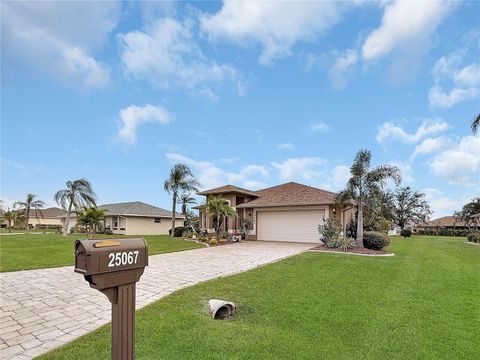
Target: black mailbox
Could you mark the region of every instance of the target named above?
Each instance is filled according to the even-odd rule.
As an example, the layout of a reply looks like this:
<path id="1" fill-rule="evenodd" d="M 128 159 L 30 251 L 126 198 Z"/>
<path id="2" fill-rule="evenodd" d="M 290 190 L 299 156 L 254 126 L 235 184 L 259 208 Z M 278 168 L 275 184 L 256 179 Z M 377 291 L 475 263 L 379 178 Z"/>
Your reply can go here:
<path id="1" fill-rule="evenodd" d="M 122 238 L 118 239 L 89 239 L 75 240 L 75 272 L 82 274 L 91 286 L 105 294 L 112 304 L 112 347 L 111 354 L 113 360 L 134 360 L 135 303 L 136 285 L 148 264 L 148 249 L 146 241 L 142 238 Z"/>

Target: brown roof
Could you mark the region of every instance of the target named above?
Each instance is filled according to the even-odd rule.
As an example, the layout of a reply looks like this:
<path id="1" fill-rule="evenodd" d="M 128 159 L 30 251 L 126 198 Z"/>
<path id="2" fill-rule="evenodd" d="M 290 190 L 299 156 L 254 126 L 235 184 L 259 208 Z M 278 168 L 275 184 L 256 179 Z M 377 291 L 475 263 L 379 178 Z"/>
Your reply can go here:
<path id="1" fill-rule="evenodd" d="M 239 194 L 253 196 L 258 197 L 258 192 L 253 191 L 242 188 L 232 185 L 226 185 L 224 186 L 198 192 L 197 195 L 209 195 L 213 194 L 230 193 L 237 193 Z"/>
<path id="2" fill-rule="evenodd" d="M 465 222 L 464 221 L 458 220 L 453 216 L 445 216 L 440 218 L 432 220 L 424 224 L 419 224 L 418 227 L 442 227 L 449 226 L 447 227 L 460 226 L 466 226 Z"/>
<path id="3" fill-rule="evenodd" d="M 67 212 L 64 210 L 56 207 L 53 207 L 44 209 L 38 210 L 31 210 L 30 213 L 30 217 L 33 218 L 37 217 L 40 218 L 55 218 L 59 216 L 63 215 Z"/>
<path id="4" fill-rule="evenodd" d="M 284 206 L 314 205 L 327 204 L 334 204 L 336 193 L 327 191 L 317 188 L 293 182 L 290 182 L 285 184 L 275 186 L 261 190 L 256 192 L 258 198 L 248 202 L 238 205 L 237 208 L 263 207 Z"/>

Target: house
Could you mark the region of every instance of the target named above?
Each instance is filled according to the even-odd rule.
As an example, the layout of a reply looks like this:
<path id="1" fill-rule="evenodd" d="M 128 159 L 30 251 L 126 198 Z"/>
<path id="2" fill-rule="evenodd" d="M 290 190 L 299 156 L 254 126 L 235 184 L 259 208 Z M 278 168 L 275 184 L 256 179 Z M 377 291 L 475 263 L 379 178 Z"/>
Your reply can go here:
<path id="1" fill-rule="evenodd" d="M 167 234 L 171 226 L 171 212 L 167 210 L 148 204 L 138 201 L 133 202 L 117 203 L 101 205 L 97 208 L 105 210 L 105 216 L 104 223 L 106 228 L 110 228 L 114 234 L 129 235 L 158 235 Z M 175 219 L 175 226 L 179 227 L 184 225 L 184 216 L 180 214 L 176 214 Z M 76 225 L 76 214 L 72 213 L 70 219 L 68 231 Z M 61 216 L 62 225 L 65 226 L 66 219 L 66 215 Z"/>
<path id="2" fill-rule="evenodd" d="M 65 214 L 67 212 L 65 210 L 55 207 L 49 207 L 51 208 L 41 209 L 37 210 L 33 209 L 30 210 L 28 225 L 33 228 L 46 227 L 50 226 L 51 227 L 62 226 L 61 219 L 58 217 Z M 22 220 L 17 220 L 13 226 L 24 226 Z"/>
<path id="3" fill-rule="evenodd" d="M 418 224 L 415 228 L 415 230 L 439 230 L 440 228 L 455 229 L 466 229 L 468 228 L 467 224 L 463 221 L 458 219 L 454 216 L 445 216 L 437 219 L 432 220 L 425 223 Z"/>
<path id="4" fill-rule="evenodd" d="M 354 208 L 352 204 L 347 204 L 343 208 L 335 203 L 335 193 L 293 182 L 254 191 L 231 185 L 224 186 L 196 193 L 205 196 L 207 201 L 209 196 L 220 195 L 237 212 L 237 216 L 225 219 L 220 227 L 231 233 L 241 231 L 241 225 L 244 219 L 248 219 L 252 226 L 248 233 L 247 240 L 285 241 L 292 242 L 321 242 L 318 228 L 327 218 L 336 217 L 344 228 L 351 220 L 354 215 Z M 199 210 L 200 228 L 210 233 L 214 231 L 216 220 L 215 215 L 206 214 L 204 205 L 194 207 Z"/>

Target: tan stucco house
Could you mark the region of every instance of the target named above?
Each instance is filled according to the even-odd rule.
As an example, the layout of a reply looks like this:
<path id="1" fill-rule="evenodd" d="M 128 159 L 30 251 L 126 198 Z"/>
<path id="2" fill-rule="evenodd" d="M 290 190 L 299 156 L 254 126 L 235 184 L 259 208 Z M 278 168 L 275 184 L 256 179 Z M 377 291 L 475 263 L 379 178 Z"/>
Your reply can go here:
<path id="1" fill-rule="evenodd" d="M 320 236 L 318 230 L 318 226 L 324 223 L 325 218 L 336 217 L 344 227 L 350 222 L 354 214 L 354 208 L 352 204 L 348 204 L 342 207 L 335 203 L 335 193 L 293 182 L 255 191 L 229 185 L 199 192 L 198 195 L 205 195 L 206 201 L 210 195 L 221 195 L 229 205 L 235 209 L 238 217 L 231 217 L 222 223 L 223 229 L 232 232 L 239 232 L 243 219 L 248 219 L 252 225 L 252 229 L 248 232 L 248 240 L 280 241 L 297 242 L 320 242 Z M 203 205 L 194 207 L 199 210 L 200 228 L 210 233 L 214 231 L 214 217 L 205 213 Z"/>
<path id="2" fill-rule="evenodd" d="M 55 207 L 50 208 L 37 210 L 31 209 L 29 216 L 29 220 L 28 222 L 30 226 L 34 228 L 38 227 L 42 225 L 55 226 L 62 226 L 61 220 L 59 217 L 65 214 L 67 212 L 65 210 Z M 22 225 L 18 223 L 13 225 Z"/>
<path id="3" fill-rule="evenodd" d="M 114 234 L 129 235 L 160 235 L 167 234 L 171 226 L 171 212 L 167 210 L 148 204 L 138 201 L 133 202 L 106 204 L 97 207 L 100 209 L 106 210 L 105 215 L 105 226 L 110 228 Z M 176 214 L 175 219 L 176 228 L 184 225 L 184 216 L 180 214 Z M 76 225 L 76 215 L 72 214 L 70 219 L 68 231 Z M 66 216 L 61 216 L 62 225 L 65 225 Z"/>

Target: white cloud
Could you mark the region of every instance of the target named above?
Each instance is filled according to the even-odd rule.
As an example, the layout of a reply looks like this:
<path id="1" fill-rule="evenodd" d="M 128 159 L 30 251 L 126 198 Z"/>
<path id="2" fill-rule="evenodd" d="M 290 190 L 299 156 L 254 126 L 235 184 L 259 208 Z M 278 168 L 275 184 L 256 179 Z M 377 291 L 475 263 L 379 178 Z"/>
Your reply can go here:
<path id="1" fill-rule="evenodd" d="M 326 163 L 326 160 L 316 157 L 305 157 L 303 158 L 293 158 L 287 159 L 280 163 L 273 162 L 272 166 L 279 171 L 279 177 L 284 180 L 290 180 L 298 178 L 302 178 L 306 180 L 313 180 L 323 173 L 323 167 Z"/>
<path id="2" fill-rule="evenodd" d="M 342 12 L 346 4 L 339 2 L 326 2 L 322 1 L 304 2 L 299 2 L 243 1 L 225 0 L 220 10 L 213 15 L 203 14 L 200 19 L 201 29 L 215 39 L 223 38 L 241 43 L 255 42 L 260 44 L 263 48 L 259 61 L 262 65 L 270 64 L 277 58 L 290 55 L 291 49 L 297 42 L 314 40 L 339 21 Z"/>
<path id="3" fill-rule="evenodd" d="M 287 143 L 278 144 L 277 147 L 278 149 L 285 150 L 291 150 L 295 149 L 295 145 L 291 143 L 287 142 Z"/>
<path id="4" fill-rule="evenodd" d="M 422 190 L 425 194 L 425 199 L 429 204 L 433 212 L 432 219 L 438 218 L 444 216 L 452 216 L 454 212 L 459 210 L 476 195 L 474 194 L 468 194 L 458 197 L 453 198 L 446 195 L 441 191 L 435 188 L 427 188 Z"/>
<path id="5" fill-rule="evenodd" d="M 364 60 L 373 60 L 388 54 L 394 50 L 398 49 L 408 52 L 412 51 L 415 52 L 422 51 L 429 39 L 444 17 L 448 14 L 452 4 L 445 1 L 417 1 L 415 2 L 398 0 L 392 3 L 386 4 L 380 27 L 374 30 L 369 34 L 362 47 L 362 52 Z"/>
<path id="6" fill-rule="evenodd" d="M 266 166 L 252 164 L 242 167 L 239 172 L 229 172 L 222 169 L 215 165 L 215 163 L 210 161 L 200 161 L 189 158 L 177 153 L 167 153 L 166 156 L 172 163 L 184 163 L 192 167 L 203 189 L 213 188 L 227 184 L 236 184 L 245 187 L 256 184 L 258 186 L 263 183 L 260 179 L 265 179 L 269 177 L 269 172 Z"/>
<path id="7" fill-rule="evenodd" d="M 107 36 L 116 26 L 119 16 L 120 4 L 116 2 L 29 2 L 25 1 L 19 2 L 2 2 L 2 41 L 7 62 L 17 62 L 46 71 L 63 80 L 81 84 L 87 88 L 97 88 L 106 86 L 110 80 L 110 72 L 108 67 L 94 58 L 92 54 L 107 40 Z"/>
<path id="8" fill-rule="evenodd" d="M 316 123 L 312 123 L 309 127 L 309 130 L 314 132 L 319 131 L 325 131 L 329 130 L 330 126 L 325 123 L 319 122 L 314 122 Z"/>
<path id="9" fill-rule="evenodd" d="M 335 89 L 339 90 L 344 88 L 347 82 L 347 78 L 351 75 L 352 71 L 352 66 L 356 64 L 358 60 L 358 55 L 356 49 L 347 49 L 344 53 L 337 57 L 336 61 L 330 69 L 329 74 L 332 81 Z"/>
<path id="10" fill-rule="evenodd" d="M 174 117 L 167 110 L 160 106 L 155 106 L 148 104 L 141 106 L 132 105 L 121 110 L 119 114 L 120 119 L 122 122 L 118 135 L 120 140 L 121 140 L 128 144 L 135 143 L 137 139 L 136 134 L 138 126 L 144 123 L 155 122 L 164 125 L 173 121 Z"/>
<path id="11" fill-rule="evenodd" d="M 435 156 L 430 164 L 431 169 L 435 175 L 445 177 L 450 184 L 472 185 L 480 185 L 480 137 L 472 136 L 466 136 L 461 139 L 459 143 Z"/>
<path id="12" fill-rule="evenodd" d="M 415 143 L 419 141 L 423 138 L 429 135 L 445 131 L 449 128 L 449 124 L 444 121 L 438 120 L 425 120 L 422 124 L 416 131 L 415 133 L 409 133 L 405 131 L 401 126 L 396 125 L 392 122 L 386 122 L 379 127 L 376 138 L 377 142 L 381 144 L 394 140 L 399 140 L 405 143 Z"/>
<path id="13" fill-rule="evenodd" d="M 232 80 L 237 86 L 238 94 L 243 95 L 245 85 L 239 79 L 236 69 L 226 64 L 220 64 L 206 57 L 194 40 L 194 24 L 187 20 L 182 23 L 170 18 L 165 18 L 148 25 L 144 31 L 138 30 L 119 35 L 118 38 L 122 47 L 121 60 L 126 74 L 136 79 L 145 80 L 163 89 L 179 87 L 195 90 L 200 94 L 214 101 L 218 100 L 218 97 L 211 88 L 212 85 L 219 84 L 226 79 Z"/>
<path id="14" fill-rule="evenodd" d="M 465 51 L 450 54 L 439 59 L 435 64 L 432 70 L 433 79 L 434 83 L 429 92 L 428 97 L 431 106 L 447 108 L 456 105 L 457 103 L 473 99 L 480 95 L 480 63 L 473 63 L 462 66 Z M 450 87 L 449 91 L 443 89 Z"/>
<path id="15" fill-rule="evenodd" d="M 414 152 L 412 156 L 413 158 L 420 154 L 423 154 L 430 153 L 445 147 L 450 144 L 450 140 L 448 138 L 444 137 L 437 137 L 435 138 L 429 137 L 425 139 L 422 142 L 416 146 Z"/>

